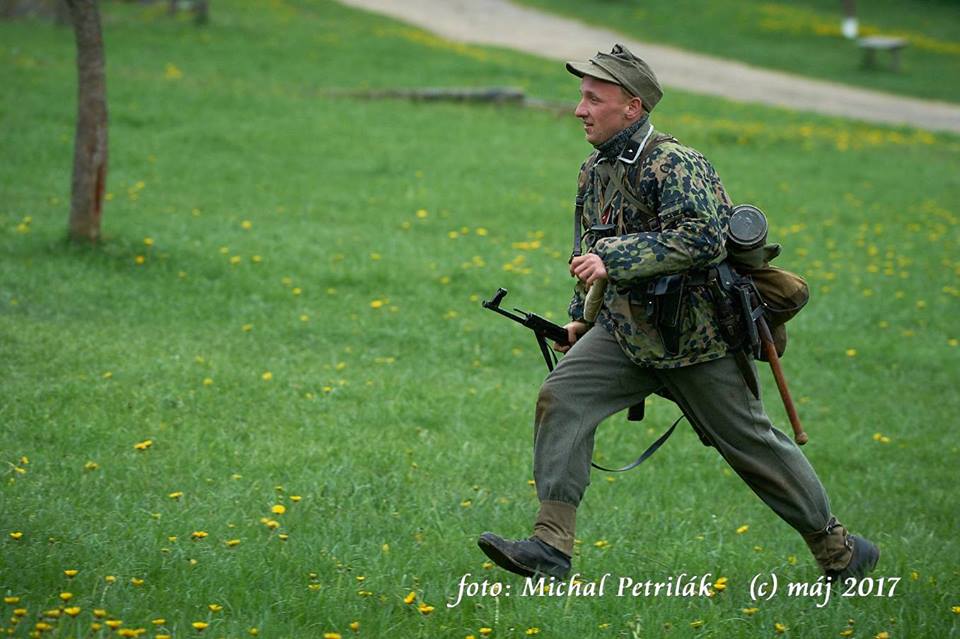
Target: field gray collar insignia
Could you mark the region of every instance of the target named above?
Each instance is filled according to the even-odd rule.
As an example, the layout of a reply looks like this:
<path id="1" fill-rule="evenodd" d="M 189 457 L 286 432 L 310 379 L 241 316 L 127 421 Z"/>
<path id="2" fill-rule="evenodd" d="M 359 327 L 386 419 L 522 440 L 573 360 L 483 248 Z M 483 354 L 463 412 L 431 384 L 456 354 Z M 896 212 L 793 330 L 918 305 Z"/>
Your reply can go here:
<path id="1" fill-rule="evenodd" d="M 649 139 L 654 131 L 652 124 L 646 122 L 628 141 L 618 157 L 620 161 L 628 165 L 634 164 L 640 156 Z"/>

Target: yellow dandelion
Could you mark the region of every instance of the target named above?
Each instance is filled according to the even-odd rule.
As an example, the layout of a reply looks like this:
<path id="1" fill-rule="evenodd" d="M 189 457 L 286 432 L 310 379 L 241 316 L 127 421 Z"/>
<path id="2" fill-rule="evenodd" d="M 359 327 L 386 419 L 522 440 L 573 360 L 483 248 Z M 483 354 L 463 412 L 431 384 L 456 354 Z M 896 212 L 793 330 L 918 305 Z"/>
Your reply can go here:
<path id="1" fill-rule="evenodd" d="M 889 639 L 890 635 L 887 631 L 882 631 L 876 635 L 874 639 Z"/>
<path id="2" fill-rule="evenodd" d="M 113 375 L 112 371 L 107 371 L 102 374 L 102 378 L 105 379 L 112 379 Z"/>
<path id="3" fill-rule="evenodd" d="M 745 615 L 751 616 L 759 611 L 759 608 L 755 607 L 752 607 L 748 608 L 743 608 L 742 611 Z"/>
<path id="4" fill-rule="evenodd" d="M 839 636 L 844 637 L 849 637 L 853 635 L 854 631 L 852 628 L 848 628 L 841 631 L 840 630 Z"/>
<path id="5" fill-rule="evenodd" d="M 60 592 L 59 597 L 62 601 L 66 602 L 73 598 L 73 594 L 69 592 Z"/>
<path id="6" fill-rule="evenodd" d="M 176 491 L 168 494 L 169 498 L 177 500 L 181 498 L 184 494 L 182 491 Z"/>
<path id="7" fill-rule="evenodd" d="M 481 236 L 486 236 L 488 235 L 488 231 L 487 229 L 482 227 L 478 227 L 474 231 L 476 235 Z"/>
<path id="8" fill-rule="evenodd" d="M 541 628 L 537 627 L 530 627 L 526 629 L 525 634 L 529 636 L 539 634 Z"/>
<path id="9" fill-rule="evenodd" d="M 370 307 L 374 309 L 378 309 L 384 306 L 384 301 L 379 299 L 375 299 L 370 302 Z"/>
<path id="10" fill-rule="evenodd" d="M 434 611 L 434 607 L 424 602 L 417 607 L 419 612 L 424 615 L 428 615 Z"/>
<path id="11" fill-rule="evenodd" d="M 201 540 L 207 537 L 208 533 L 204 531 L 194 531 L 191 535 L 191 539 L 196 540 Z"/>
<path id="12" fill-rule="evenodd" d="M 84 464 L 84 470 L 89 471 L 94 471 L 98 469 L 99 467 L 98 463 L 97 463 L 93 461 L 89 461 Z"/>
<path id="13" fill-rule="evenodd" d="M 231 548 L 235 547 L 241 543 L 241 540 L 237 539 L 230 539 L 225 542 L 225 545 L 229 548 Z"/>
<path id="14" fill-rule="evenodd" d="M 258 255 L 254 255 L 252 256 L 251 257 L 251 262 L 255 264 L 257 264 L 261 263 L 263 259 L 262 256 Z"/>
<path id="15" fill-rule="evenodd" d="M 64 573 L 68 578 L 72 578 L 76 576 L 79 572 L 77 569 L 67 569 L 63 571 L 65 572 Z"/>
<path id="16" fill-rule="evenodd" d="M 310 319 L 309 315 L 305 314 L 300 314 L 299 318 L 301 322 L 308 322 Z"/>
<path id="17" fill-rule="evenodd" d="M 774 625 L 774 629 L 776 633 L 780 634 L 784 633 L 788 629 L 787 626 L 777 621 Z"/>
<path id="18" fill-rule="evenodd" d="M 327 632 L 323 634 L 323 639 L 341 639 L 341 635 L 339 633 L 335 632 Z"/>
<path id="19" fill-rule="evenodd" d="M 857 350 L 853 348 L 848 348 L 845 352 L 848 357 L 855 357 L 857 354 Z"/>
<path id="20" fill-rule="evenodd" d="M 314 583 L 310 583 L 312 584 L 308 584 L 308 590 L 315 592 L 320 590 L 322 586 L 321 587 L 321 584 Z"/>
<path id="21" fill-rule="evenodd" d="M 107 584 L 112 584 L 116 582 L 116 577 L 112 575 L 107 575 L 103 578 Z"/>
<path id="22" fill-rule="evenodd" d="M 123 622 L 124 621 L 112 619 L 105 621 L 105 625 L 109 628 L 114 630 L 122 626 Z"/>
<path id="23" fill-rule="evenodd" d="M 144 584 L 144 580 L 139 578 L 133 577 L 130 581 L 131 585 L 135 586 L 136 587 L 142 586 Z"/>
<path id="24" fill-rule="evenodd" d="M 20 597 L 16 596 L 6 596 L 3 600 L 5 604 L 12 605 L 14 605 L 20 602 Z"/>
<path id="25" fill-rule="evenodd" d="M 205 386 L 210 386 L 214 384 L 214 380 L 209 377 L 207 377 L 203 379 L 202 384 Z"/>
<path id="26" fill-rule="evenodd" d="M 191 623 L 192 627 L 199 632 L 201 632 L 206 629 L 209 625 L 208 623 L 201 621 L 196 621 Z"/>
<path id="27" fill-rule="evenodd" d="M 349 624 L 349 628 L 354 632 L 358 632 L 360 627 L 360 622 L 358 621 L 354 621 Z"/>
<path id="28" fill-rule="evenodd" d="M 705 622 L 702 620 L 696 620 L 692 622 L 691 621 L 690 625 L 692 628 L 697 629 L 701 628 L 703 626 Z"/>
<path id="29" fill-rule="evenodd" d="M 139 451 L 144 451 L 148 449 L 153 445 L 153 440 L 148 439 L 134 444 L 134 448 Z"/>
<path id="30" fill-rule="evenodd" d="M 165 79 L 170 80 L 180 80 L 183 76 L 183 72 L 175 65 L 171 63 L 167 63 L 165 67 L 164 74 Z"/>
<path id="31" fill-rule="evenodd" d="M 249 323 L 245 324 L 241 327 L 243 332 L 251 332 L 254 328 L 253 324 Z"/>
<path id="32" fill-rule="evenodd" d="M 23 617 L 27 615 L 29 611 L 25 608 L 17 608 L 12 611 L 14 612 L 13 613 L 14 617 Z"/>
<path id="33" fill-rule="evenodd" d="M 152 625 L 160 626 L 165 625 L 166 621 L 164 618 L 156 618 L 151 621 Z"/>
<path id="34" fill-rule="evenodd" d="M 608 541 L 604 540 L 599 540 L 593 543 L 596 548 L 601 549 L 608 547 L 610 545 Z"/>
<path id="35" fill-rule="evenodd" d="M 728 579 L 725 577 L 721 577 L 711 586 L 718 591 L 722 591 L 726 589 Z"/>
<path id="36" fill-rule="evenodd" d="M 248 630 L 248 634 L 252 636 L 258 636 L 259 632 L 258 628 L 254 627 L 252 627 Z"/>
<path id="37" fill-rule="evenodd" d="M 955 614 L 956 614 L 960 615 L 960 606 L 953 606 L 951 609 L 951 611 Z"/>
<path id="38" fill-rule="evenodd" d="M 282 542 L 288 541 L 289 535 L 285 533 L 282 533 L 278 535 L 278 539 Z"/>
<path id="39" fill-rule="evenodd" d="M 252 222 L 248 220 L 245 220 L 241 222 L 241 228 L 245 230 L 249 230 L 252 229 Z"/>
<path id="40" fill-rule="evenodd" d="M 302 289 L 299 287 L 294 287 L 292 290 L 292 294 L 295 296 L 300 296 L 302 293 Z"/>
<path id="41" fill-rule="evenodd" d="M 145 262 L 145 256 L 141 255 L 136 255 L 134 259 L 135 263 L 138 265 L 143 265 Z"/>
<path id="42" fill-rule="evenodd" d="M 736 529 L 736 534 L 742 534 L 746 533 L 749 529 L 749 525 L 745 524 L 743 525 L 742 525 Z"/>
<path id="43" fill-rule="evenodd" d="M 280 525 L 276 520 L 269 519 L 265 522 L 265 526 L 270 529 L 273 530 L 277 529 Z"/>
<path id="44" fill-rule="evenodd" d="M 405 596 L 403 600 L 405 604 L 411 604 L 415 601 L 416 597 L 416 592 L 412 591 Z"/>
<path id="45" fill-rule="evenodd" d="M 212 604 L 208 604 L 208 607 L 211 612 L 219 612 L 223 610 L 223 606 L 219 604 L 215 603 L 210 603 Z"/>
<path id="46" fill-rule="evenodd" d="M 480 635 L 485 636 L 485 637 L 490 635 L 493 631 L 493 629 L 488 627 L 481 627 L 478 631 Z"/>
<path id="47" fill-rule="evenodd" d="M 289 499 L 293 502 L 296 503 L 301 501 L 302 499 L 303 498 L 299 495 L 290 495 Z"/>
<path id="48" fill-rule="evenodd" d="M 262 380 L 265 381 L 271 381 L 273 378 L 273 373 L 269 371 L 265 371 L 261 376 Z"/>
<path id="49" fill-rule="evenodd" d="M 416 217 L 420 219 L 424 219 L 428 217 L 429 213 L 426 209 L 419 209 L 416 213 Z"/>
<path id="50" fill-rule="evenodd" d="M 36 631 L 43 632 L 52 630 L 53 626 L 45 622 L 40 621 L 36 623 L 34 627 Z"/>

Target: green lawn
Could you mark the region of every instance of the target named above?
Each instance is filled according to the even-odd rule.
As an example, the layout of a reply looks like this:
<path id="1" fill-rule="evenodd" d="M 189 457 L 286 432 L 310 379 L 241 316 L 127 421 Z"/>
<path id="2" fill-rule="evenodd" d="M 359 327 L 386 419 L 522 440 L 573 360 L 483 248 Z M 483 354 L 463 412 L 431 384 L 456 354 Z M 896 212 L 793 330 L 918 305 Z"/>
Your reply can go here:
<path id="1" fill-rule="evenodd" d="M 901 55 L 901 72 L 892 71 L 888 53 L 878 52 L 879 68 L 862 69 L 862 55 L 855 41 L 846 40 L 841 33 L 842 4 L 836 0 L 801 0 L 797 2 L 771 2 L 767 0 L 679 0 L 637 3 L 624 0 L 520 0 L 526 4 L 609 27 L 638 40 L 666 44 L 757 65 L 868 88 L 931 99 L 960 102 L 960 4 L 950 0 L 877 0 L 857 3 L 861 36 L 880 35 L 905 38 L 910 43 Z"/>
<path id="2" fill-rule="evenodd" d="M 544 98 L 573 97 L 577 84 L 558 64 L 502 51 L 462 46 L 328 2 L 213 3 L 213 23 L 206 31 L 166 17 L 161 6 L 105 3 L 111 152 L 104 244 L 94 249 L 65 245 L 75 96 L 72 34 L 40 22 L 0 23 L 0 459 L 0 625 L 19 638 L 48 623 L 47 637 L 111 636 L 90 626 L 120 621 L 128 636 L 266 637 L 481 637 L 633 637 L 775 637 L 838 636 L 851 622 L 855 637 L 958 636 L 957 448 L 953 429 L 958 412 L 959 138 L 736 104 L 671 92 L 658 109 L 657 124 L 711 157 L 735 200 L 763 207 L 786 248 L 781 263 L 810 278 L 813 302 L 792 324 L 786 370 L 811 440 L 806 449 L 844 522 L 878 542 L 884 554 L 876 576 L 901 579 L 893 596 L 837 597 L 821 608 L 813 597 L 752 601 L 749 582 L 760 572 L 803 583 L 818 576 L 803 544 L 685 427 L 648 464 L 623 476 L 597 475 L 581 510 L 576 569 L 587 578 L 671 579 L 682 574 L 727 577 L 727 587 L 710 598 L 552 597 L 469 597 L 453 608 L 462 575 L 521 588 L 522 581 L 486 564 L 474 541 L 482 530 L 526 536 L 537 506 L 530 477 L 532 404 L 545 371 L 531 335 L 479 307 L 500 285 L 511 290 L 508 302 L 561 319 L 572 287 L 565 266 L 575 175 L 589 149 L 574 118 L 518 108 L 324 98 L 329 88 L 519 85 Z M 625 464 L 673 420 L 677 409 L 658 399 L 639 426 L 617 417 L 598 432 L 597 460 Z M 779 424 L 787 424 L 768 373 L 763 373 L 769 410 Z"/>

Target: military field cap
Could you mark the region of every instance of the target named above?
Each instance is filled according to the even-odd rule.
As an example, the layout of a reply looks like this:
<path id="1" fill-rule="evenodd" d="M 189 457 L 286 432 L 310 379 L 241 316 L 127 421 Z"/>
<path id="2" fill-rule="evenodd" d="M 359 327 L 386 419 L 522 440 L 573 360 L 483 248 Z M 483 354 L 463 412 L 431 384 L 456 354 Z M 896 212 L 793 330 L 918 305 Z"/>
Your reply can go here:
<path id="1" fill-rule="evenodd" d="M 649 65 L 620 44 L 616 44 L 609 54 L 600 52 L 588 61 L 568 61 L 565 66 L 569 72 L 579 77 L 587 75 L 619 85 L 632 95 L 640 98 L 647 111 L 651 111 L 659 101 L 663 94 L 660 84 Z"/>

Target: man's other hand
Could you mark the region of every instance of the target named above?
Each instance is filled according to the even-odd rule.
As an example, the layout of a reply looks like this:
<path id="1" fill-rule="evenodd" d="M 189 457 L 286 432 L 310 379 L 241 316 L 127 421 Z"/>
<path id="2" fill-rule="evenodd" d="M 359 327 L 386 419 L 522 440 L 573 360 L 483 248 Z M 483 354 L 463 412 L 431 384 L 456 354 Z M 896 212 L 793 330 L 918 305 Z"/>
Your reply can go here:
<path id="1" fill-rule="evenodd" d="M 577 320 L 567 323 L 563 328 L 567 331 L 568 339 L 568 344 L 564 345 L 561 345 L 555 342 L 552 347 L 556 351 L 563 353 L 567 352 L 576 342 L 590 327 L 589 325 L 582 321 Z"/>

